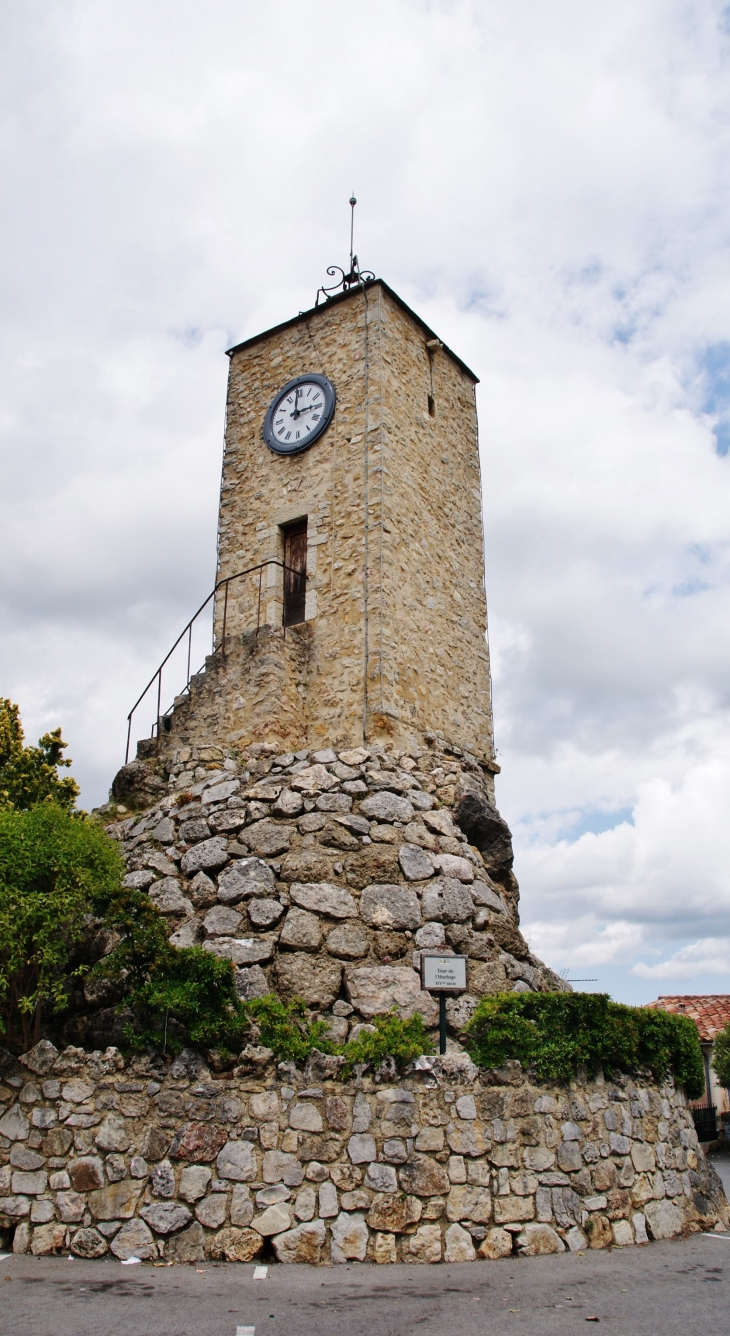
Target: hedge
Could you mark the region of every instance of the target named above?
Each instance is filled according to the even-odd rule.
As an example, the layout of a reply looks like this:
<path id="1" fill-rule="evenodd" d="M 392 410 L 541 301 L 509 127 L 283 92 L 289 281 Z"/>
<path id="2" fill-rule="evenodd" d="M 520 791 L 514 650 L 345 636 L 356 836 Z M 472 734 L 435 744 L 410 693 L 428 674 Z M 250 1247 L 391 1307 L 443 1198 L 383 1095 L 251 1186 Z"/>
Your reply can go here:
<path id="1" fill-rule="evenodd" d="M 696 1027 L 693 1020 L 654 1008 L 629 1007 L 612 1001 L 608 995 L 579 993 L 521 994 L 509 993 L 483 997 L 466 1029 L 465 1045 L 475 1063 L 482 1068 L 499 1068 L 509 1059 L 518 1059 L 525 1068 L 532 1066 L 540 1081 L 568 1081 L 581 1065 L 592 1075 L 618 1070 L 629 1073 L 649 1068 L 659 1082 L 670 1072 L 691 1099 L 701 1096 L 705 1087 L 703 1060 Z"/>

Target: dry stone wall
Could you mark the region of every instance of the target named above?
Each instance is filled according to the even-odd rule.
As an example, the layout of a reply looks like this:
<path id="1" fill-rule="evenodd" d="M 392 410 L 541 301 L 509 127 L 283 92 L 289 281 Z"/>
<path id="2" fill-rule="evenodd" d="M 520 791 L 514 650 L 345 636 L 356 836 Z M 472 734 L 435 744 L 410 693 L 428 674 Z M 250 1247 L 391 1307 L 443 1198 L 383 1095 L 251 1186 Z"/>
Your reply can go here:
<path id="1" fill-rule="evenodd" d="M 531 954 L 521 934 L 509 831 L 493 807 L 492 773 L 432 733 L 430 745 L 395 754 L 382 747 L 278 753 L 272 743 L 256 744 L 234 758 L 215 748 L 181 750 L 172 765 L 169 794 L 140 815 L 113 820 L 106 829 L 120 841 L 128 867 L 127 884 L 147 893 L 170 924 L 170 939 L 175 946 L 197 945 L 234 963 L 240 996 L 296 995 L 328 1020 L 332 1037 L 343 1042 L 354 1027 L 395 1006 L 404 1019 L 419 1011 L 429 1027 L 437 1024 L 437 1003 L 420 989 L 420 952 L 428 948 L 460 953 L 469 957 L 469 992 L 447 1003 L 448 1020 L 455 1039 L 482 995 L 508 989 L 546 991 L 569 987 Z M 87 1012 L 66 1036 L 85 1045 L 117 1041 L 122 1021 L 109 1006 Z"/>
<path id="2" fill-rule="evenodd" d="M 684 1097 L 673 1085 L 618 1077 L 554 1088 L 534 1085 L 514 1062 L 501 1071 L 478 1073 L 464 1054 L 418 1059 L 401 1080 L 363 1076 L 350 1085 L 336 1079 L 339 1060 L 314 1053 L 303 1073 L 290 1064 L 275 1065 L 268 1050 L 246 1049 L 234 1071 L 216 1077 L 197 1054 L 186 1050 L 174 1060 L 143 1055 L 126 1061 L 115 1047 L 93 1052 L 42 1042 L 19 1060 L 0 1054 L 0 1230 L 16 1252 L 196 1263 L 206 1258 L 243 1262 L 270 1255 L 282 1262 L 458 1262 L 636 1244 L 729 1223 L 720 1182 L 703 1157 Z"/>

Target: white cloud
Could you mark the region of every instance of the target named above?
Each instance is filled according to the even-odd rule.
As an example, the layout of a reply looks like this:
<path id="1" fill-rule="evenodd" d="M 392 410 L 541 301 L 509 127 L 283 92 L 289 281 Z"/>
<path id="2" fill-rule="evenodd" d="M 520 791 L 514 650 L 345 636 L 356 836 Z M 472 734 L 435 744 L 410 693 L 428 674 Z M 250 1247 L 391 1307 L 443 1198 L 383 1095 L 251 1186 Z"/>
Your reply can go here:
<path id="1" fill-rule="evenodd" d="M 640 977 L 648 979 L 693 979 L 708 974 L 730 975 L 730 937 L 722 938 L 704 938 L 682 948 L 665 961 L 654 965 L 648 965 L 642 961 L 634 965 L 632 972 Z"/>
<path id="2" fill-rule="evenodd" d="M 730 343 L 728 240 L 730 181 L 730 21 L 722 0 L 692 7 L 683 0 L 557 0 L 547 7 L 516 0 L 319 0 L 201 6 L 188 0 L 116 3 L 50 0 L 41 15 L 19 5 L 6 15 L 0 80 L 3 314 L 0 318 L 0 590 L 2 691 L 20 701 L 30 737 L 61 721 L 89 804 L 102 798 L 124 747 L 124 717 L 133 699 L 212 582 L 227 346 L 310 304 L 328 263 L 346 258 L 349 190 L 359 194 L 357 250 L 480 374 L 479 400 L 501 808 L 515 827 L 524 916 L 552 964 L 624 970 L 704 937 L 727 937 L 730 600 L 730 459 L 715 450 L 725 343 Z"/>

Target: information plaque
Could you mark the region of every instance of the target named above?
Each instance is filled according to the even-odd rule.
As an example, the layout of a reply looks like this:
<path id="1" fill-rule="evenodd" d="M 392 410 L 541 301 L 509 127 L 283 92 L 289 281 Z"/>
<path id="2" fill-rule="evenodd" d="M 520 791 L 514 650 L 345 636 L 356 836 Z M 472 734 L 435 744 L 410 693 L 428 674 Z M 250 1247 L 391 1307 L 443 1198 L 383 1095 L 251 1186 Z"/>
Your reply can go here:
<path id="1" fill-rule="evenodd" d="M 443 955 L 421 953 L 421 985 L 424 990 L 434 993 L 451 993 L 467 991 L 467 956 Z"/>

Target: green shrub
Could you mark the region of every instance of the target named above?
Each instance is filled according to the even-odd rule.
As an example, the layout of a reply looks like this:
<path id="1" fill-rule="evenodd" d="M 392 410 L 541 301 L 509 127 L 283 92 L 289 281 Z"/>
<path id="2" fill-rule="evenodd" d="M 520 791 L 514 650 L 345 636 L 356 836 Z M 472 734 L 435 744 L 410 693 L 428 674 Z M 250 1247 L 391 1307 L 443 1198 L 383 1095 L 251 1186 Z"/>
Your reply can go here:
<path id="1" fill-rule="evenodd" d="M 149 1047 L 176 1052 L 188 1043 L 205 1047 L 215 1046 L 226 1052 L 239 1049 L 245 1040 L 248 1020 L 244 1007 L 236 993 L 233 964 L 195 947 L 176 950 L 166 941 L 154 958 L 139 962 L 141 967 L 140 976 L 131 986 L 123 1004 L 133 1012 L 135 1022 L 126 1027 L 126 1038 L 132 1048 Z M 99 968 L 108 977 L 107 961 Z"/>
<path id="2" fill-rule="evenodd" d="M 718 1033 L 715 1039 L 712 1064 L 714 1070 L 721 1085 L 730 1089 L 730 1024 Z"/>
<path id="3" fill-rule="evenodd" d="M 420 1055 L 433 1052 L 433 1047 L 421 1016 L 417 1012 L 410 1020 L 401 1020 L 393 1010 L 385 1016 L 375 1017 L 372 1022 L 375 1028 L 374 1033 L 363 1031 L 353 1040 L 338 1049 L 347 1059 L 342 1075 L 348 1076 L 356 1063 L 366 1063 L 375 1068 L 387 1057 L 393 1058 L 399 1069 Z"/>
<path id="4" fill-rule="evenodd" d="M 314 1048 L 327 1053 L 334 1053 L 334 1046 L 324 1038 L 327 1027 L 326 1021 L 309 1021 L 306 1015 L 306 1005 L 299 997 L 285 1003 L 273 993 L 264 997 L 252 999 L 242 1005 L 246 1015 L 256 1026 L 257 1042 L 273 1051 L 276 1060 L 304 1062 Z"/>
<path id="5" fill-rule="evenodd" d="M 112 896 L 119 886 L 123 867 L 118 847 L 94 825 L 48 801 L 26 811 L 0 807 L 0 1032 L 6 1045 L 22 1052 L 40 1038 L 44 1017 L 67 1006 L 70 978 L 79 970 L 73 958 L 86 931 L 96 901 Z"/>
<path id="6" fill-rule="evenodd" d="M 536 994 L 512 993 L 483 997 L 467 1028 L 465 1043 L 474 1061 L 483 1068 L 500 1067 L 507 1059 L 517 1059 L 526 1067 L 533 1065 L 539 1079 L 568 1081 L 579 1065 L 585 1066 L 589 1072 L 621 1070 L 627 1073 L 648 1067 L 659 1081 L 670 1071 L 678 1083 L 684 1086 L 689 1098 L 698 1098 L 704 1090 L 704 1068 L 696 1027 L 690 1019 L 653 1008 L 630 1007 L 615 1003 L 607 995 L 571 993 Z"/>

